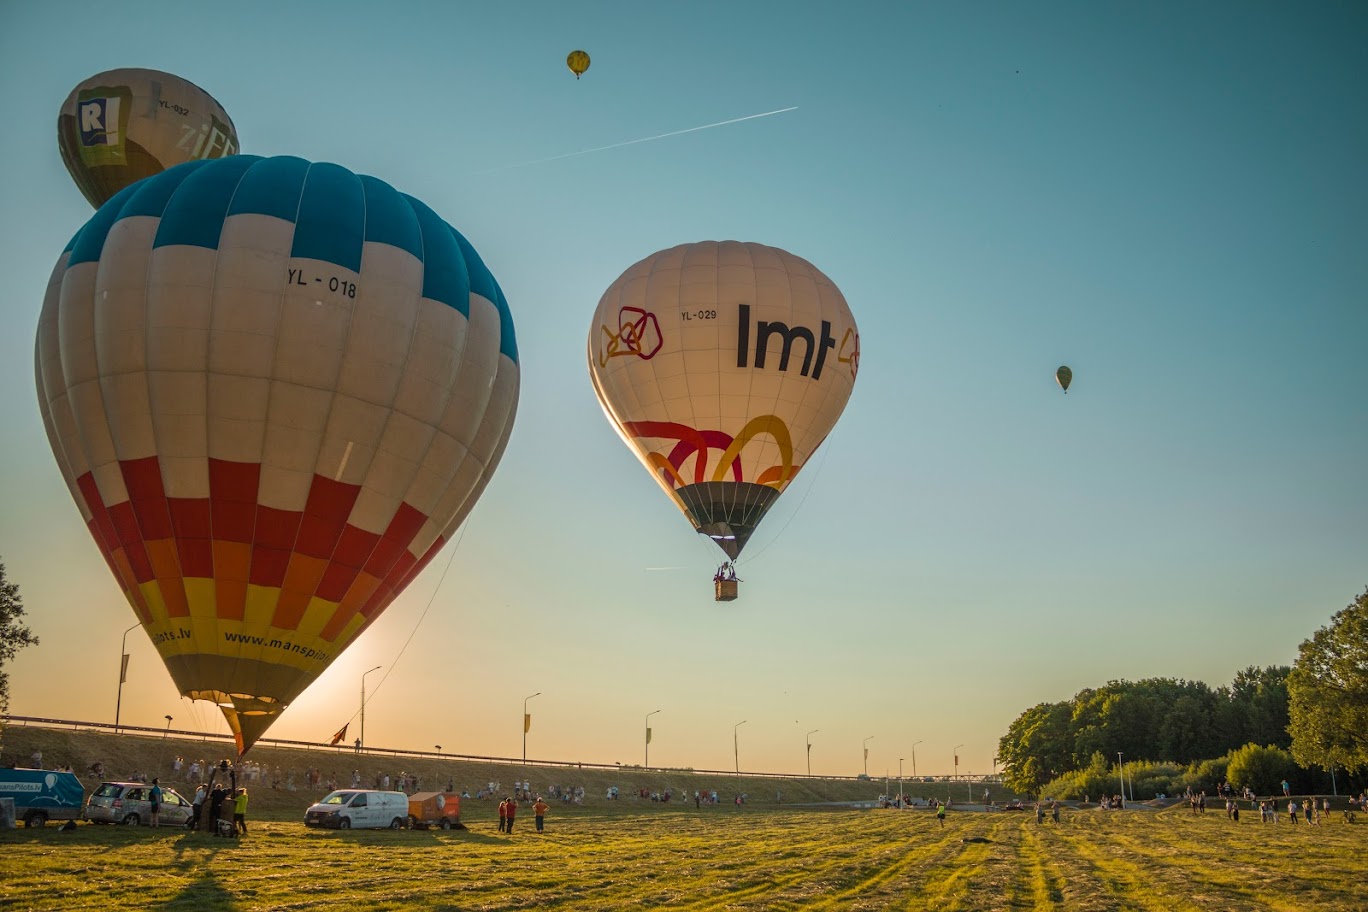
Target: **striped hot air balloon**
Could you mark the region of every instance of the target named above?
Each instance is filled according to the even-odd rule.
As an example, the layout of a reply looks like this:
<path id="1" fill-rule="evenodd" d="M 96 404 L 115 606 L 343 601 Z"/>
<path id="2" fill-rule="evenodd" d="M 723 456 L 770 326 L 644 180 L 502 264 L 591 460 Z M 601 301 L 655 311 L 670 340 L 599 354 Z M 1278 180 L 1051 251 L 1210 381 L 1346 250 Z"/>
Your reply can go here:
<path id="1" fill-rule="evenodd" d="M 56 265 L 44 303 L 35 344 L 38 398 L 54 455 L 92 535 L 183 696 L 217 702 L 245 752 L 288 705 L 382 612 L 448 540 L 486 486 L 512 431 L 520 374 L 511 315 L 498 284 L 465 238 L 422 203 L 377 179 L 296 158 L 240 156 L 183 164 L 120 191 L 78 232 Z"/>

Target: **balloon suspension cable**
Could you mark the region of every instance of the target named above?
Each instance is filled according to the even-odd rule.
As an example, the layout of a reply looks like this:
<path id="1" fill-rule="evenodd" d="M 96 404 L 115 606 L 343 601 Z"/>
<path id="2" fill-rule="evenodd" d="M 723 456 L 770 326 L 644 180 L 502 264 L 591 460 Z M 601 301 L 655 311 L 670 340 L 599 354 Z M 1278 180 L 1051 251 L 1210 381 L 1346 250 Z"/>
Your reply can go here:
<path id="1" fill-rule="evenodd" d="M 781 537 L 801 509 L 814 486 L 817 479 L 820 475 L 830 451 L 830 440 L 822 448 L 822 454 L 815 472 L 808 484 L 800 500 L 784 524 L 770 541 L 766 542 L 764 546 L 754 553 L 749 555 L 743 560 L 739 560 L 738 563 L 745 564 L 754 560 L 764 553 L 773 544 Z"/>
<path id="2" fill-rule="evenodd" d="M 441 576 L 428 601 L 405 642 L 381 678 L 366 697 L 366 703 L 370 702 L 381 688 L 401 658 L 433 604 L 449 571 L 469 524 L 470 516 L 461 527 Z M 346 725 L 356 719 L 360 712 L 360 708 L 346 720 Z"/>

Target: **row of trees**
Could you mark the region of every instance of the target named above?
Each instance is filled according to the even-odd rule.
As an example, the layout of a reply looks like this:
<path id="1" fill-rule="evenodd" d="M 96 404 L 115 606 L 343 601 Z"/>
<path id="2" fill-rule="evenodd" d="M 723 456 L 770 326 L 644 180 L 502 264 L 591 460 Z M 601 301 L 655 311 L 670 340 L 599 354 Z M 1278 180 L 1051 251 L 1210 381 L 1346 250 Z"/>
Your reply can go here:
<path id="1" fill-rule="evenodd" d="M 1084 689 L 1068 701 L 1038 704 L 1019 715 L 1000 740 L 998 754 L 1007 786 L 1026 794 L 1040 794 L 1050 784 L 1062 791 L 1068 775 L 1088 771 L 1089 780 L 1104 775 L 1115 783 L 1111 764 L 1120 751 L 1127 763 L 1142 762 L 1196 776 L 1203 761 L 1232 758 L 1243 748 L 1278 752 L 1270 762 L 1276 766 L 1284 756 L 1304 768 L 1359 770 L 1368 767 L 1368 594 L 1367 590 L 1303 645 L 1295 665 L 1244 669 L 1229 685 L 1213 689 L 1203 682 L 1167 678 L 1111 682 L 1097 689 Z M 1182 781 L 1175 773 L 1169 783 Z"/>

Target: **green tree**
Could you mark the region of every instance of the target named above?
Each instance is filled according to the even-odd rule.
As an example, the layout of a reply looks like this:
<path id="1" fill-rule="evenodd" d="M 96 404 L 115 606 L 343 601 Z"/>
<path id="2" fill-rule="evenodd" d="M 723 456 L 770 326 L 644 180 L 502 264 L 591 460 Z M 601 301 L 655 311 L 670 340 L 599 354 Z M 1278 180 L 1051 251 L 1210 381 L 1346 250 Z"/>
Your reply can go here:
<path id="1" fill-rule="evenodd" d="M 1230 756 L 1227 774 L 1229 783 L 1240 790 L 1248 786 L 1259 795 L 1275 795 L 1280 793 L 1280 782 L 1296 778 L 1299 772 L 1296 762 L 1290 753 L 1274 745 L 1264 747 L 1251 743 L 1234 751 Z"/>
<path id="2" fill-rule="evenodd" d="M 20 622 L 25 613 L 17 584 L 8 580 L 3 562 L 0 562 L 0 713 L 8 711 L 9 691 L 8 673 L 5 668 L 21 648 L 38 644 L 38 638 Z"/>
<path id="3" fill-rule="evenodd" d="M 1071 706 L 1068 702 L 1039 704 L 1025 711 L 1012 722 L 1007 733 L 999 741 L 998 757 L 1004 767 L 1003 781 L 1011 790 L 1026 794 L 1038 794 L 1041 787 L 1072 767 L 1072 739 L 1070 733 Z"/>
<path id="4" fill-rule="evenodd" d="M 1285 749 L 1290 746 L 1290 737 L 1287 732 L 1289 717 L 1287 679 L 1291 671 L 1290 666 L 1273 666 L 1258 668 L 1251 666 L 1237 673 L 1229 688 L 1222 688 L 1221 695 L 1226 697 L 1238 716 L 1240 739 L 1229 746 L 1244 744 L 1275 745 Z"/>
<path id="5" fill-rule="evenodd" d="M 1331 624 L 1318 630 L 1312 638 L 1301 644 L 1299 656 L 1287 680 L 1292 755 L 1301 766 L 1341 767 L 1353 773 L 1368 766 L 1368 588 L 1349 605 L 1333 616 Z"/>

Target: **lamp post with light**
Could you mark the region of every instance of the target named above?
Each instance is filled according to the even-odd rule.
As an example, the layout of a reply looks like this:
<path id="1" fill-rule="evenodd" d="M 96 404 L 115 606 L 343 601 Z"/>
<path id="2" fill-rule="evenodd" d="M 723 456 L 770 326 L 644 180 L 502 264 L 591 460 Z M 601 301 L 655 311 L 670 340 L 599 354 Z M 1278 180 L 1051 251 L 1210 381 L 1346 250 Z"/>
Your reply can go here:
<path id="1" fill-rule="evenodd" d="M 129 657 L 126 651 L 126 640 L 127 634 L 142 624 L 136 623 L 124 631 L 121 643 L 121 664 L 120 677 L 116 702 L 115 733 L 118 734 L 121 706 L 122 687 L 126 679 L 126 674 Z"/>
<path id="2" fill-rule="evenodd" d="M 645 734 L 644 732 L 645 748 L 643 769 L 649 769 L 649 746 L 651 739 L 651 730 L 649 722 L 650 717 L 662 711 L 658 709 L 647 714 L 645 718 Z"/>
<path id="3" fill-rule="evenodd" d="M 383 666 L 375 666 L 362 674 L 361 679 L 360 692 L 360 727 L 359 740 L 362 748 L 365 746 L 365 706 L 366 702 L 365 693 L 365 677 L 376 670 L 380 670 Z"/>
<path id="4" fill-rule="evenodd" d="M 526 746 L 527 734 L 530 729 L 530 716 L 527 710 L 528 701 L 536 696 L 540 696 L 542 692 L 538 692 L 529 696 L 524 699 L 523 724 L 523 762 L 526 763 Z"/>

